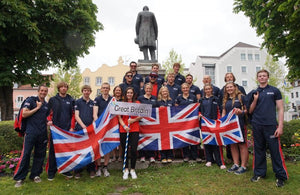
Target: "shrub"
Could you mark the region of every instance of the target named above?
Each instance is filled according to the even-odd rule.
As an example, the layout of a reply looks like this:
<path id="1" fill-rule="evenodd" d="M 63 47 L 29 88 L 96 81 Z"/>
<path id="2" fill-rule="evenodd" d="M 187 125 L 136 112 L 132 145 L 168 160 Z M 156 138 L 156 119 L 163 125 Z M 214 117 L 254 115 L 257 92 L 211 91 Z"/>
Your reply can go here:
<path id="1" fill-rule="evenodd" d="M 23 138 L 18 136 L 17 132 L 15 132 L 13 125 L 13 121 L 1 121 L 0 124 L 0 154 L 5 154 L 10 152 L 11 151 L 18 150 L 18 151 L 22 150 L 23 142 Z"/>
<path id="2" fill-rule="evenodd" d="M 294 139 L 295 135 L 300 128 L 300 120 L 292 120 L 288 122 L 284 122 L 284 124 L 283 135 L 280 137 L 281 145 L 285 147 L 291 147 L 292 144 L 296 144 L 297 141 Z"/>

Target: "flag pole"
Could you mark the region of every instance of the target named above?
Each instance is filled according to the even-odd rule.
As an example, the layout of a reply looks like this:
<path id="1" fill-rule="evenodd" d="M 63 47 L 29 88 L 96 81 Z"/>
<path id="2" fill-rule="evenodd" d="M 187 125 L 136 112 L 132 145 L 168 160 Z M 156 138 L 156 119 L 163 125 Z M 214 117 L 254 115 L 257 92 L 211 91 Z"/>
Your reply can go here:
<path id="1" fill-rule="evenodd" d="M 122 171 L 123 169 L 123 173 L 125 171 L 125 167 L 127 158 L 128 144 L 129 135 L 129 131 L 127 131 L 126 138 L 125 150 L 124 154 L 123 167 Z M 130 127 L 129 121 L 128 123 L 128 127 Z M 130 115 L 129 118 L 130 120 Z"/>

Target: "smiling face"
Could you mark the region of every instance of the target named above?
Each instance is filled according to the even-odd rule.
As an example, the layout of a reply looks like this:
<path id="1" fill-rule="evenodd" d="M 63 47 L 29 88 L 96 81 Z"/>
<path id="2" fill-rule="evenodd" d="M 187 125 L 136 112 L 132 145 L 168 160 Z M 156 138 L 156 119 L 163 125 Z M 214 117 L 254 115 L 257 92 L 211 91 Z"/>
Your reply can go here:
<path id="1" fill-rule="evenodd" d="M 233 95 L 236 89 L 234 84 L 233 83 L 230 83 L 226 84 L 226 88 L 225 86 L 226 91 L 229 95 Z"/>
<path id="2" fill-rule="evenodd" d="M 161 92 L 161 94 L 163 99 L 167 99 L 169 96 L 169 92 L 167 88 L 163 88 Z"/>
<path id="3" fill-rule="evenodd" d="M 121 97 L 122 93 L 122 91 L 120 87 L 116 87 L 114 91 L 114 96 L 117 97 Z"/>
<path id="4" fill-rule="evenodd" d="M 132 102 L 133 98 L 134 92 L 132 89 L 128 89 L 126 93 L 127 100 L 130 102 Z"/>
<path id="5" fill-rule="evenodd" d="M 225 77 L 225 82 L 229 82 L 230 81 L 234 82 L 234 78 L 232 74 L 231 73 L 227 73 Z"/>
<path id="6" fill-rule="evenodd" d="M 212 91 L 213 91 L 212 87 L 209 85 L 210 86 L 205 86 L 204 89 L 205 94 L 208 98 L 209 97 L 212 95 Z"/>
<path id="7" fill-rule="evenodd" d="M 89 99 L 91 92 L 91 90 L 89 89 L 83 89 L 82 91 L 84 99 Z"/>
<path id="8" fill-rule="evenodd" d="M 104 95 L 108 95 L 110 90 L 110 86 L 107 84 L 103 84 L 101 87 L 101 93 Z"/>
<path id="9" fill-rule="evenodd" d="M 186 79 L 186 83 L 191 84 L 192 84 L 193 78 L 192 76 L 187 76 Z"/>
<path id="10" fill-rule="evenodd" d="M 203 83 L 206 84 L 210 84 L 211 83 L 211 79 L 210 76 L 206 75 L 203 77 Z"/>
<path id="11" fill-rule="evenodd" d="M 182 92 L 184 95 L 188 95 L 189 93 L 189 87 L 187 83 L 183 83 L 185 84 L 182 84 L 181 88 Z"/>
<path id="12" fill-rule="evenodd" d="M 150 85 L 146 85 L 145 88 L 145 94 L 150 95 L 151 95 L 152 91 L 152 86 Z"/>
<path id="13" fill-rule="evenodd" d="M 131 63 L 130 66 L 130 70 L 134 72 L 136 72 L 137 66 L 137 64 L 135 63 Z"/>
<path id="14" fill-rule="evenodd" d="M 38 96 L 40 100 L 44 100 L 48 93 L 48 87 L 44 86 L 40 86 L 38 92 Z"/>
<path id="15" fill-rule="evenodd" d="M 257 79 L 261 86 L 262 85 L 266 85 L 268 82 L 269 77 L 267 72 L 261 72 L 257 74 Z"/>

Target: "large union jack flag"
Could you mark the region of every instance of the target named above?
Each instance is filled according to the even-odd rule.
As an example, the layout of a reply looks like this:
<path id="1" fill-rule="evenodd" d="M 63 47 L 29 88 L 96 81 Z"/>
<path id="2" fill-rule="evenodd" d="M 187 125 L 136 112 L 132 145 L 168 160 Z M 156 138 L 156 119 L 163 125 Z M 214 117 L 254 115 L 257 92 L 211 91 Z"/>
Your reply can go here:
<path id="1" fill-rule="evenodd" d="M 107 108 L 106 111 L 92 124 L 85 129 L 79 131 L 73 132 L 66 131 L 59 128 L 55 126 L 50 126 L 51 129 L 58 171 L 60 173 L 62 173 L 81 168 L 89 164 L 104 155 L 110 152 L 120 144 L 119 133 L 119 128 L 117 116 L 113 116 L 108 112 Z"/>
<path id="2" fill-rule="evenodd" d="M 225 145 L 242 142 L 244 141 L 239 122 L 238 116 L 234 114 L 234 109 L 226 115 L 220 119 L 216 120 L 212 120 L 205 117 L 201 117 L 201 130 L 202 140 L 204 144 L 215 145 Z"/>
<path id="3" fill-rule="evenodd" d="M 140 137 L 139 142 L 138 149 L 147 150 L 164 150 L 180 148 L 190 145 L 196 145 L 200 143 L 200 134 L 198 114 L 199 110 L 198 109 L 199 104 L 194 103 L 186 106 L 153 108 L 151 117 L 145 117 L 141 120 L 140 125 Z"/>

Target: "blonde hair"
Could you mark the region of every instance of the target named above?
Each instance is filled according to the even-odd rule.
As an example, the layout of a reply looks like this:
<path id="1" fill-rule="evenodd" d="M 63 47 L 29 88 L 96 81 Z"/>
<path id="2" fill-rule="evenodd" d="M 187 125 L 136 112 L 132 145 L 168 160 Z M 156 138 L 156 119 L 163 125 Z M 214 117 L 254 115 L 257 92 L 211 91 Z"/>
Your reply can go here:
<path id="1" fill-rule="evenodd" d="M 166 89 L 168 91 L 167 100 L 172 100 L 170 97 L 169 91 L 167 87 L 166 86 L 162 86 L 159 91 L 158 94 L 158 101 L 161 101 L 162 99 L 162 90 Z"/>
<path id="2" fill-rule="evenodd" d="M 242 99 L 243 98 L 241 98 L 243 94 L 242 93 L 238 88 L 236 84 L 232 82 L 227 82 L 224 87 L 224 95 L 222 104 L 224 109 L 225 107 L 225 105 L 229 98 L 229 94 L 226 91 L 226 86 L 230 84 L 232 84 L 235 88 L 233 95 L 232 107 L 234 105 L 236 97 L 238 97 L 238 99 L 242 106 L 243 106 Z"/>
<path id="3" fill-rule="evenodd" d="M 150 88 L 153 89 L 153 85 L 151 83 L 147 83 L 144 85 L 144 89 L 146 89 L 147 85 L 148 86 L 152 87 Z"/>

